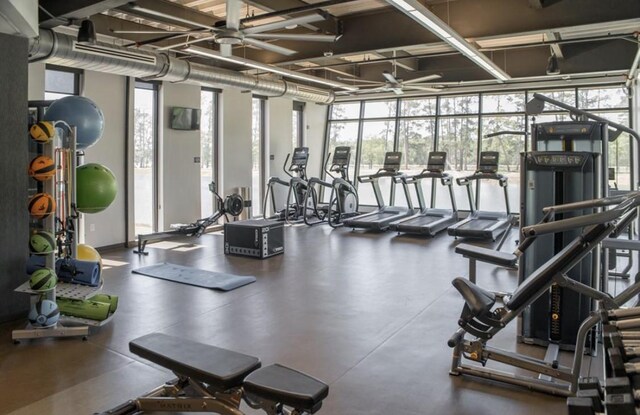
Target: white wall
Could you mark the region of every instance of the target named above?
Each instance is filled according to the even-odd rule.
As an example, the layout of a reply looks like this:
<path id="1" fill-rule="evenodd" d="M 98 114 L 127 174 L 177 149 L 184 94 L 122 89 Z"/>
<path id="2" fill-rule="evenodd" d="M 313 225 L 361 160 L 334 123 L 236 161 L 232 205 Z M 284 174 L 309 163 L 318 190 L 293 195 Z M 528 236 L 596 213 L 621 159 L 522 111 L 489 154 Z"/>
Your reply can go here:
<path id="1" fill-rule="evenodd" d="M 219 153 L 220 157 L 218 170 L 224 194 L 229 194 L 236 187 L 250 187 L 252 182 L 252 137 L 252 96 L 248 93 L 243 93 L 238 89 L 224 89 L 220 97 Z M 253 201 L 254 204 L 260 201 Z"/>
<path id="2" fill-rule="evenodd" d="M 85 151 L 85 163 L 100 163 L 109 168 L 116 175 L 118 186 L 118 193 L 113 203 L 101 213 L 84 215 L 85 243 L 97 247 L 113 245 L 124 242 L 126 237 L 125 206 L 125 195 L 126 163 L 125 159 L 126 133 L 126 77 L 91 71 L 84 71 L 84 86 L 82 94 L 95 102 L 97 106 L 101 108 L 105 118 L 105 127 L 102 139 Z"/>
<path id="3" fill-rule="evenodd" d="M 175 130 L 170 128 L 170 112 L 172 107 L 200 108 L 200 86 L 164 82 L 161 91 L 162 100 L 160 110 L 162 114 L 160 121 L 162 128 L 160 132 L 161 153 L 160 160 L 162 190 L 160 196 L 160 214 L 165 230 L 173 223 L 189 223 L 200 217 L 200 203 L 201 199 L 200 188 L 200 164 L 194 162 L 194 157 L 200 157 L 200 132 Z"/>

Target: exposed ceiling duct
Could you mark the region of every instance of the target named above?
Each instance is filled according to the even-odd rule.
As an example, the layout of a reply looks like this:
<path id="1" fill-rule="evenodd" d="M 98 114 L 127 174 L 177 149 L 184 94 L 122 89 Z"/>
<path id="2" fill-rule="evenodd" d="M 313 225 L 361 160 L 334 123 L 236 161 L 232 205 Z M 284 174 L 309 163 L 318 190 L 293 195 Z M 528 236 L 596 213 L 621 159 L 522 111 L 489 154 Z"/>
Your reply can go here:
<path id="1" fill-rule="evenodd" d="M 30 61 L 42 60 L 53 64 L 126 76 L 219 87 L 227 86 L 246 89 L 268 96 L 284 96 L 317 103 L 326 104 L 332 103 L 335 97 L 333 91 L 321 89 L 282 80 L 267 80 L 234 71 L 189 62 L 172 57 L 168 53 L 120 47 L 103 43 L 98 43 L 94 45 L 78 44 L 73 36 L 54 32 L 50 30 L 41 30 L 38 37 L 32 41 L 29 54 Z"/>

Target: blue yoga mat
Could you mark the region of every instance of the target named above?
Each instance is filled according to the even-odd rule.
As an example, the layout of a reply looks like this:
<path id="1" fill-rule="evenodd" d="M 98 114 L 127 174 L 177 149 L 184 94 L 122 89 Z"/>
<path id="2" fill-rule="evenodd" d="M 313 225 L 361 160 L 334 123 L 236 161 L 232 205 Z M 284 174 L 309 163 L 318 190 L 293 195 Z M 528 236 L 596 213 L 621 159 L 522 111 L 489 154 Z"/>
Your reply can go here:
<path id="1" fill-rule="evenodd" d="M 229 291 L 251 283 L 255 282 L 256 278 L 252 276 L 240 276 L 229 274 L 210 271 L 168 263 L 161 263 L 133 270 L 134 273 L 151 277 L 200 287 L 225 291 Z"/>

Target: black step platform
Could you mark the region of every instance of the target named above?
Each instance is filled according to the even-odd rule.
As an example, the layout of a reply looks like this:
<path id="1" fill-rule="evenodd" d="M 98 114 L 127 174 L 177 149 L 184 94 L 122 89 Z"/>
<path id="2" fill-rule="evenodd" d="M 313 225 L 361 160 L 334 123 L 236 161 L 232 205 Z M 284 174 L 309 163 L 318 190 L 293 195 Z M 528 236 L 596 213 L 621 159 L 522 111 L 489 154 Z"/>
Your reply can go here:
<path id="1" fill-rule="evenodd" d="M 258 358 L 209 345 L 167 335 L 159 333 L 153 333 L 134 340 L 129 343 L 129 348 L 131 352 L 181 375 L 186 376 L 205 383 L 221 391 L 227 390 L 242 385 L 244 379 L 252 372 L 259 368 L 261 364 Z"/>
<path id="2" fill-rule="evenodd" d="M 252 373 L 245 379 L 244 386 L 246 392 L 274 402 L 278 402 L 290 407 L 305 411 L 310 413 L 314 413 L 319 410 L 322 404 L 322 400 L 328 396 L 328 385 L 318 380 L 298 371 L 276 364 L 262 368 Z"/>

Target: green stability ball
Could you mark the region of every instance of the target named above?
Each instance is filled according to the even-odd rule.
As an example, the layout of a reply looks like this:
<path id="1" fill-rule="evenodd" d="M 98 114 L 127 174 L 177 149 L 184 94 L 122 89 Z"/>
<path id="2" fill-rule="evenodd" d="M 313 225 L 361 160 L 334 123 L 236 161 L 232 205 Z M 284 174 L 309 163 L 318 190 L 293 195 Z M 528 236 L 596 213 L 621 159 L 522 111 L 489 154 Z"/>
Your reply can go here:
<path id="1" fill-rule="evenodd" d="M 116 178 L 109 168 L 100 164 L 94 163 L 90 163 L 78 167 L 76 170 L 76 190 L 77 208 L 80 212 L 89 214 L 103 211 L 113 202 L 117 194 L 117 183 Z"/>

